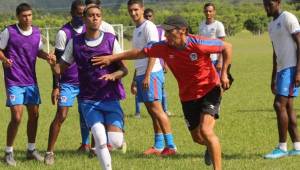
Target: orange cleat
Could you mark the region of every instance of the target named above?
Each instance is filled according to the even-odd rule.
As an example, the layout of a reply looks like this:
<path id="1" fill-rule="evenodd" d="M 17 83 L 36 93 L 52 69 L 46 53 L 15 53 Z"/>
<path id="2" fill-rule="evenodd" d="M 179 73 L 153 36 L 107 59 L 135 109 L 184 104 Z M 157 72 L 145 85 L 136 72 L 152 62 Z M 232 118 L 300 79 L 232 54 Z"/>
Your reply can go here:
<path id="1" fill-rule="evenodd" d="M 175 148 L 164 148 L 162 152 L 161 151 L 161 156 L 172 156 L 177 154 L 177 149 Z"/>
<path id="2" fill-rule="evenodd" d="M 143 152 L 145 153 L 142 154 L 147 155 L 160 155 L 162 151 L 163 150 L 157 149 L 154 147 L 152 147 L 150 148 Z"/>

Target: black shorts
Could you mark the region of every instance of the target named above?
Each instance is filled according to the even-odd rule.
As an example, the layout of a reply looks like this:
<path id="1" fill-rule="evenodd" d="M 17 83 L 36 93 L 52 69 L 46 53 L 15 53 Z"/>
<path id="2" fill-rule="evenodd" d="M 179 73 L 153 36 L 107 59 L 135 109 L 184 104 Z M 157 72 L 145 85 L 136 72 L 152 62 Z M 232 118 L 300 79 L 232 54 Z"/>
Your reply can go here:
<path id="1" fill-rule="evenodd" d="M 211 115 L 217 119 L 219 117 L 218 113 L 219 113 L 220 104 L 221 100 L 221 90 L 219 86 L 218 86 L 214 88 L 204 96 L 198 99 L 193 100 L 185 102 L 182 102 L 182 107 L 184 114 L 185 119 L 189 130 L 193 130 L 194 129 L 199 125 L 200 119 L 200 115 L 204 113 L 207 113 Z"/>

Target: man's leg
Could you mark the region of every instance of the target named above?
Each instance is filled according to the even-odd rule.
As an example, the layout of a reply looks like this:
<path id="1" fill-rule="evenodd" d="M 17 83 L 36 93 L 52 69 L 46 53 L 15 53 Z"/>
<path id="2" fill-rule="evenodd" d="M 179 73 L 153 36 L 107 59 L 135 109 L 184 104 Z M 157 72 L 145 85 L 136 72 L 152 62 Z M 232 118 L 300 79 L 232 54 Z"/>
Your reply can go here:
<path id="1" fill-rule="evenodd" d="M 28 145 L 27 155 L 27 159 L 34 159 L 40 161 L 44 161 L 44 159 L 36 150 L 35 142 L 36 138 L 37 130 L 38 126 L 39 110 L 39 105 L 27 105 L 28 118 L 27 127 Z"/>
<path id="2" fill-rule="evenodd" d="M 171 153 L 172 152 L 174 151 L 173 155 L 174 154 L 176 153 L 176 147 L 174 143 L 173 137 L 171 129 L 171 125 L 168 117 L 164 112 L 160 101 L 156 100 L 157 101 L 149 102 L 145 102 L 146 107 L 153 121 L 153 124 L 155 132 L 157 136 L 155 137 L 159 138 L 158 135 L 162 132 L 167 146 L 165 147 L 168 149 L 172 149 Z"/>
<path id="3" fill-rule="evenodd" d="M 217 170 L 221 169 L 221 148 L 219 140 L 213 129 L 214 129 L 215 122 L 215 118 L 211 115 L 207 113 L 204 113 L 200 115 L 200 119 L 199 128 L 200 133 L 198 141 L 200 141 L 197 143 L 201 143 L 204 141 L 212 158 L 214 169 Z M 200 138 L 203 137 L 203 139 Z"/>
<path id="4" fill-rule="evenodd" d="M 127 146 L 125 142 L 124 135 L 124 133 L 122 129 L 114 125 L 107 125 L 106 127 L 107 131 L 108 143 L 109 150 L 113 151 L 113 150 L 117 149 L 121 149 L 123 153 L 126 153 Z"/>
<path id="5" fill-rule="evenodd" d="M 277 95 L 276 94 L 274 101 L 274 109 L 276 113 L 277 119 L 277 125 L 278 129 L 279 141 L 278 147 L 277 147 L 270 153 L 266 155 L 265 156 L 266 159 L 274 159 L 289 155 L 288 154 L 287 149 L 287 139 L 288 125 L 289 117 L 288 119 L 287 109 L 288 97 Z"/>
<path id="6" fill-rule="evenodd" d="M 61 127 L 67 116 L 68 111 L 68 107 L 62 107 L 58 106 L 57 109 L 57 111 L 55 117 L 52 122 L 50 126 L 48 140 L 48 144 L 47 151 L 45 157 L 45 164 L 50 165 L 54 164 L 54 152 L 53 154 L 55 144 L 57 140 L 58 135 L 60 131 Z"/>
<path id="7" fill-rule="evenodd" d="M 94 137 L 95 141 L 96 153 L 101 166 L 103 170 L 110 170 L 112 169 L 111 164 L 111 158 L 107 145 L 107 140 L 106 131 L 104 126 L 102 123 L 98 122 L 99 123 L 95 123 L 91 128 L 91 131 Z"/>
<path id="8" fill-rule="evenodd" d="M 5 152 L 5 161 L 8 165 L 15 166 L 16 166 L 16 161 L 14 160 L 13 153 L 13 144 L 18 131 L 18 128 L 21 122 L 23 111 L 23 106 L 21 105 L 15 105 L 10 107 L 11 113 L 11 119 L 8 125 L 7 130 L 7 136 Z"/>
<path id="9" fill-rule="evenodd" d="M 8 125 L 7 132 L 7 143 L 6 141 L 7 147 L 12 147 L 17 133 L 18 132 L 18 128 L 21 122 L 23 111 L 23 106 L 21 105 L 10 106 L 11 114 L 11 119 Z"/>
<path id="10" fill-rule="evenodd" d="M 140 118 L 141 116 L 141 115 L 140 112 L 141 114 L 140 107 L 140 103 L 139 103 L 137 95 L 135 97 L 135 116 L 136 118 Z"/>
<path id="11" fill-rule="evenodd" d="M 300 155 L 300 140 L 298 131 L 297 126 L 297 118 L 295 110 L 293 108 L 293 97 L 289 97 L 288 100 L 287 108 L 287 112 L 289 120 L 288 127 L 288 131 L 289 133 L 294 146 L 293 145 L 294 149 L 290 151 L 289 150 L 289 155 Z"/>
<path id="12" fill-rule="evenodd" d="M 85 149 L 89 147 L 89 142 L 90 144 L 89 138 L 90 130 L 86 124 L 85 120 L 83 116 L 79 106 L 78 107 L 79 113 L 80 117 L 79 115 L 80 127 L 81 138 L 82 140 L 81 145 L 78 149 L 78 151 L 87 151 L 87 149 Z"/>
<path id="13" fill-rule="evenodd" d="M 57 111 L 55 117 L 52 122 L 50 126 L 49 133 L 48 143 L 47 152 L 53 152 L 54 150 L 54 146 L 57 140 L 58 135 L 60 131 L 61 127 L 67 116 L 68 112 L 68 107 L 59 107 L 58 105 Z"/>

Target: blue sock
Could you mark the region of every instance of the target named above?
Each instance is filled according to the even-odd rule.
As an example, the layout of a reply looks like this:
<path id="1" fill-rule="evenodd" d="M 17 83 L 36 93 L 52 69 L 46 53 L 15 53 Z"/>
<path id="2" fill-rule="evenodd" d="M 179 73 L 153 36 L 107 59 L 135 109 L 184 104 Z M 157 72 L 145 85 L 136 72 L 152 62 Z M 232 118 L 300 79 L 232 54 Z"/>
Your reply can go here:
<path id="1" fill-rule="evenodd" d="M 164 136 L 165 142 L 168 148 L 172 148 L 172 149 L 176 148 L 176 146 L 173 139 L 173 135 L 170 133 L 166 134 L 164 134 Z"/>
<path id="2" fill-rule="evenodd" d="M 164 135 L 161 133 L 156 133 L 155 136 L 155 142 L 154 147 L 157 149 L 163 149 L 164 147 Z"/>
<path id="3" fill-rule="evenodd" d="M 86 124 L 86 122 L 85 122 L 82 114 L 80 112 L 80 129 L 82 141 L 82 144 L 87 144 L 91 143 L 89 141 L 89 129 Z"/>
<path id="4" fill-rule="evenodd" d="M 134 113 L 141 113 L 140 110 L 140 103 L 138 102 L 138 98 L 136 94 L 135 100 L 135 104 L 136 112 Z"/>

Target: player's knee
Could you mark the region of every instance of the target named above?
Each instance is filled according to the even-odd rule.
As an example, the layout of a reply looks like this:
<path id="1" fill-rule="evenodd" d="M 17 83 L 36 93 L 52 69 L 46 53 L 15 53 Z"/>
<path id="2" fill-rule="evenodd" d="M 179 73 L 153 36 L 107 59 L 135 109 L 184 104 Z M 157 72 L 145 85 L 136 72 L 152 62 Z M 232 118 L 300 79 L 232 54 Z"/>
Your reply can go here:
<path id="1" fill-rule="evenodd" d="M 17 125 L 21 123 L 22 117 L 19 115 L 17 115 L 11 118 L 11 122 L 14 124 L 18 124 Z"/>
<path id="2" fill-rule="evenodd" d="M 58 113 L 58 117 L 57 118 L 59 119 L 57 119 L 60 124 L 62 124 L 65 120 L 67 116 L 67 114 L 61 113 L 62 114 Z"/>
<path id="3" fill-rule="evenodd" d="M 201 133 L 196 133 L 198 134 L 194 134 L 193 133 L 192 138 L 195 143 L 197 143 L 201 145 L 205 145 L 205 141 L 201 135 L 199 134 Z"/>
<path id="4" fill-rule="evenodd" d="M 28 121 L 32 122 L 32 121 L 36 122 L 34 121 L 38 121 L 39 117 L 39 113 L 31 113 L 33 114 L 29 114 L 28 119 Z"/>
<path id="5" fill-rule="evenodd" d="M 205 139 L 203 140 L 207 140 L 212 136 L 214 136 L 214 133 L 212 128 L 204 126 L 200 127 L 200 132 L 201 136 Z"/>
<path id="6" fill-rule="evenodd" d="M 193 141 L 196 143 L 200 144 L 201 145 L 205 145 L 205 143 L 204 139 L 198 136 L 197 137 L 193 137 Z"/>
<path id="7" fill-rule="evenodd" d="M 273 104 L 274 109 L 276 110 L 280 110 L 281 108 L 282 107 L 280 102 L 276 100 L 275 100 Z"/>
<path id="8" fill-rule="evenodd" d="M 114 149 L 121 148 L 123 144 L 124 138 L 123 132 L 108 132 L 108 142 L 112 147 Z"/>
<path id="9" fill-rule="evenodd" d="M 95 146 L 97 147 L 102 145 L 106 145 L 107 141 L 106 132 L 104 125 L 100 123 L 97 123 L 93 125 L 91 129 L 95 142 Z"/>

